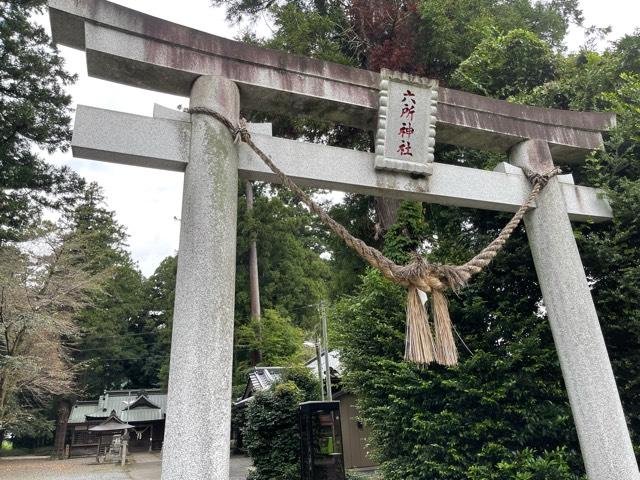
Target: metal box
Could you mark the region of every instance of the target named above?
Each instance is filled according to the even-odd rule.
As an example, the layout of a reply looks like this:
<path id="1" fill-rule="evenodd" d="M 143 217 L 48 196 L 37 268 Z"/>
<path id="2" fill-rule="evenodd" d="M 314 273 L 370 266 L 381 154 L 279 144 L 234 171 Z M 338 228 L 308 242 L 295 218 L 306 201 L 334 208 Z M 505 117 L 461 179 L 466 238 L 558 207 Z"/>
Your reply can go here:
<path id="1" fill-rule="evenodd" d="M 339 402 L 335 401 L 312 401 L 299 404 L 299 415 L 301 439 L 301 480 L 345 480 L 345 474 Z"/>

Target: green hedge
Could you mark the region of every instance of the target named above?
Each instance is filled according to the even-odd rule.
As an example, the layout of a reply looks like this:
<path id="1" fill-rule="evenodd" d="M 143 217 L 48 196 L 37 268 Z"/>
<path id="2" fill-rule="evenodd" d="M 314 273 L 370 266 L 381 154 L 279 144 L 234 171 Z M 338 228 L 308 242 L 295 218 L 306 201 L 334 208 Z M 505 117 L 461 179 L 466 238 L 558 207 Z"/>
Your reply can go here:
<path id="1" fill-rule="evenodd" d="M 306 370 L 294 369 L 285 373 L 281 382 L 267 391 L 258 393 L 249 404 L 245 412 L 246 422 L 244 429 L 244 445 L 253 461 L 255 470 L 249 474 L 248 480 L 300 480 L 300 437 L 298 419 L 298 406 L 300 402 L 317 399 L 318 384 Z"/>

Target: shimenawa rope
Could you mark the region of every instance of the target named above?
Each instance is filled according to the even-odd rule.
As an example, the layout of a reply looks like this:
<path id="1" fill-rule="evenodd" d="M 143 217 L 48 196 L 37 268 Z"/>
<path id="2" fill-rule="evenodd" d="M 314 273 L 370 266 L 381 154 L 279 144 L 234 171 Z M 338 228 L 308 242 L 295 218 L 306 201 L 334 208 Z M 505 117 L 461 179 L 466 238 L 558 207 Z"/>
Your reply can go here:
<path id="1" fill-rule="evenodd" d="M 225 117 L 214 110 L 204 107 L 194 107 L 186 110 L 193 114 L 205 114 L 218 120 L 231 132 L 235 143 L 244 142 L 253 150 L 286 187 L 290 190 L 319 217 L 322 222 L 370 265 L 378 270 L 388 279 L 408 289 L 405 352 L 405 359 L 418 364 L 426 365 L 434 362 L 448 366 L 457 365 L 458 358 L 448 306 L 444 292 L 449 289 L 457 293 L 468 284 L 472 276 L 482 271 L 495 257 L 509 238 L 548 181 L 561 171 L 558 167 L 541 174 L 524 169 L 524 173 L 533 185 L 530 194 L 498 236 L 479 253 L 463 265 L 446 265 L 427 263 L 422 256 L 416 254 L 408 265 L 398 265 L 386 257 L 378 250 L 352 235 L 340 224 L 331 217 L 282 171 L 272 161 L 253 141 L 246 127 L 246 122 L 243 118 L 237 128 Z M 432 326 L 427 312 L 418 291 L 431 295 Z"/>

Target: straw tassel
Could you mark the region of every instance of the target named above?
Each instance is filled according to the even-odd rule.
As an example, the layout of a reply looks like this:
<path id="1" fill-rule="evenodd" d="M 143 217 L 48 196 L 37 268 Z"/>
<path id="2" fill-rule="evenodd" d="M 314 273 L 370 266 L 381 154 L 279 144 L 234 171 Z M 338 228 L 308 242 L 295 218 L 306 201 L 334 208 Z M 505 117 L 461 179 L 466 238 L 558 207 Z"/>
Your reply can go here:
<path id="1" fill-rule="evenodd" d="M 435 360 L 435 346 L 433 337 L 429 323 L 428 315 L 422 302 L 416 287 L 411 286 L 408 290 L 407 307 L 407 316 L 405 346 L 405 360 L 424 365 L 431 363 Z"/>
<path id="2" fill-rule="evenodd" d="M 433 289 L 432 294 L 432 312 L 434 321 L 435 335 L 435 359 L 437 363 L 447 366 L 455 366 L 458 362 L 458 353 L 453 334 L 453 328 L 449 313 L 448 304 L 447 300 L 442 291 Z"/>

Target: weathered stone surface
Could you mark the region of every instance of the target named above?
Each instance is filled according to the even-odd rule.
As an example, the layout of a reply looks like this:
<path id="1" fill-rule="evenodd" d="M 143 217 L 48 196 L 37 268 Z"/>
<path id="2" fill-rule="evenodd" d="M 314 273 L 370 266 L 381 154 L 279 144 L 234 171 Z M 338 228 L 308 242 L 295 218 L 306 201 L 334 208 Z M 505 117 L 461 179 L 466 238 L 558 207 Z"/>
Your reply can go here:
<path id="1" fill-rule="evenodd" d="M 438 87 L 437 81 L 382 69 L 381 76 L 379 102 L 378 125 L 375 150 L 375 169 L 403 172 L 419 176 L 431 175 L 436 134 Z"/>
<path id="2" fill-rule="evenodd" d="M 506 162 L 500 162 L 493 170 L 493 171 L 505 173 L 516 174 L 520 175 L 523 174 L 522 169 L 511 164 Z M 572 174 L 560 174 L 556 176 L 561 183 L 565 183 L 573 185 L 576 183 L 575 182 Z"/>
<path id="3" fill-rule="evenodd" d="M 191 122 L 191 116 L 189 113 L 179 110 L 174 109 L 155 103 L 153 111 L 153 118 L 173 120 L 184 122 Z M 255 133 L 272 136 L 272 123 L 268 122 L 255 123 L 247 122 L 247 129 L 251 134 Z"/>
<path id="4" fill-rule="evenodd" d="M 536 208 L 525 216 L 526 230 L 567 390 L 589 480 L 639 480 L 640 476 L 608 355 L 585 274 L 565 207 L 559 181 L 554 177 L 540 194 Z M 516 146 L 511 153 L 511 161 L 515 164 L 542 173 L 549 170 L 553 165 L 548 146 L 542 142 L 528 141 Z"/>
<path id="5" fill-rule="evenodd" d="M 72 152 L 75 157 L 176 171 L 184 171 L 188 162 L 189 146 L 191 135 L 191 123 L 180 122 L 165 118 L 154 118 L 79 105 L 76 112 L 74 130 L 72 140 Z"/>
<path id="6" fill-rule="evenodd" d="M 433 176 L 428 179 L 414 179 L 402 174 L 374 170 L 374 154 L 271 137 L 271 124 L 249 124 L 248 128 L 256 144 L 269 154 L 283 170 L 302 186 L 322 188 L 455 206 L 514 212 L 526 198 L 530 188 L 520 169 L 506 164 L 494 172 L 438 163 L 433 163 Z M 72 149 L 75 157 L 179 171 L 186 169 L 190 138 L 184 122 L 187 114 L 158 106 L 154 110 L 155 119 L 79 105 L 76 119 Z M 611 208 L 605 199 L 600 198 L 598 189 L 574 185 L 571 176 L 561 176 L 563 197 L 571 219 L 575 221 L 603 221 L 612 218 Z M 243 179 L 278 182 L 277 178 L 246 145 L 239 145 L 239 174 Z"/>
<path id="7" fill-rule="evenodd" d="M 433 174 L 427 178 L 412 178 L 401 173 L 376 171 L 373 165 L 374 154 L 321 145 L 305 143 L 254 134 L 253 141 L 274 159 L 278 166 L 300 185 L 378 196 L 411 200 L 453 206 L 512 212 L 517 210 L 529 194 L 530 185 L 521 170 L 511 173 L 495 172 L 433 162 Z M 576 186 L 566 181 L 561 187 L 566 207 L 573 221 L 606 221 L 612 217 L 611 207 L 598 190 L 590 187 Z M 240 177 L 248 179 L 279 183 L 278 179 L 246 145 L 240 145 Z"/>
<path id="8" fill-rule="evenodd" d="M 103 0 L 49 0 L 53 39 L 59 43 L 86 50 L 89 74 L 96 77 L 174 94 L 188 95 L 191 84 L 201 74 L 223 76 L 236 82 L 241 92 L 243 109 L 267 110 L 306 113 L 354 126 L 374 129 L 377 116 L 379 75 L 376 73 L 252 46 L 204 33 L 128 9 Z M 448 89 L 440 88 L 439 93 L 438 122 L 438 142 L 504 152 L 522 140 L 533 138 L 548 141 L 556 162 L 570 163 L 581 160 L 588 152 L 602 145 L 601 132 L 616 123 L 613 114 L 560 111 L 524 106 Z"/>
<path id="9" fill-rule="evenodd" d="M 231 386 L 235 290 L 235 261 L 237 210 L 238 160 L 237 150 L 230 132 L 216 120 L 206 115 L 193 114 L 190 157 L 185 173 L 171 350 L 165 441 L 163 451 L 162 480 L 196 479 L 229 480 Z M 194 83 L 190 105 L 213 108 L 237 122 L 239 112 L 239 94 L 234 83 L 221 78 L 201 77 Z"/>
<path id="10" fill-rule="evenodd" d="M 153 118 L 162 119 L 172 120 L 189 123 L 191 122 L 191 115 L 187 112 L 180 110 L 167 107 L 154 102 L 153 111 Z"/>

